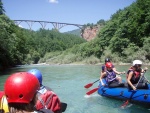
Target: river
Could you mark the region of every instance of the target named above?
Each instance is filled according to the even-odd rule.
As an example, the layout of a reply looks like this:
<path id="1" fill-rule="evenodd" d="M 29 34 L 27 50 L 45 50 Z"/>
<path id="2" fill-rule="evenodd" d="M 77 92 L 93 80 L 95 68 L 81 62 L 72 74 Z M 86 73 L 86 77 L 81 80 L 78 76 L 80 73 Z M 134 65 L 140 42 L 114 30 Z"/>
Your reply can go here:
<path id="1" fill-rule="evenodd" d="M 89 83 L 96 81 L 99 77 L 100 69 L 101 71 L 101 66 L 99 65 L 28 65 L 26 66 L 22 66 L 10 69 L 5 72 L 0 74 L 0 90 L 3 90 L 3 86 L 6 79 L 9 75 L 15 72 L 27 71 L 34 68 L 38 69 L 42 72 L 43 76 L 43 84 L 48 86 L 52 88 L 54 91 L 59 97 L 61 101 L 67 103 L 67 108 L 65 112 L 66 113 L 148 113 L 150 112 L 147 108 L 141 107 L 143 106 L 133 104 L 132 107 L 130 103 L 128 107 L 124 108 L 126 109 L 121 109 L 120 107 L 123 103 L 123 101 L 119 100 L 112 99 L 98 95 L 97 92 L 89 96 L 85 95 L 87 91 L 97 87 L 98 86 L 98 82 L 88 89 L 85 89 L 84 86 Z M 123 66 L 116 65 L 117 70 L 120 71 L 127 71 L 130 66 L 129 65 Z M 150 81 L 150 71 L 149 69 L 145 75 Z M 125 79 L 125 75 L 122 75 L 122 78 Z M 148 68 L 150 69 L 149 65 Z"/>

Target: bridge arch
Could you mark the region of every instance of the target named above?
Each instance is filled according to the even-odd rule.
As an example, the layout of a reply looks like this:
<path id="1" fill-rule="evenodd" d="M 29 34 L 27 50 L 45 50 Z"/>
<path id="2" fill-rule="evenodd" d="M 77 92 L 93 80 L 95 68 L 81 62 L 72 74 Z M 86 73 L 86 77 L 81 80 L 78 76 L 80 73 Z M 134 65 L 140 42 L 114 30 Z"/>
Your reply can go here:
<path id="1" fill-rule="evenodd" d="M 16 23 L 15 24 L 19 26 L 22 22 L 28 23 L 27 24 L 28 26 L 31 31 L 34 23 L 39 23 L 41 25 L 42 29 L 45 29 L 47 25 L 48 24 L 52 24 L 55 30 L 56 28 L 58 31 L 62 28 L 68 25 L 76 26 L 77 27 L 78 27 L 81 31 L 84 25 L 76 24 L 67 23 L 53 22 L 47 21 L 43 21 L 29 20 L 12 20 Z"/>

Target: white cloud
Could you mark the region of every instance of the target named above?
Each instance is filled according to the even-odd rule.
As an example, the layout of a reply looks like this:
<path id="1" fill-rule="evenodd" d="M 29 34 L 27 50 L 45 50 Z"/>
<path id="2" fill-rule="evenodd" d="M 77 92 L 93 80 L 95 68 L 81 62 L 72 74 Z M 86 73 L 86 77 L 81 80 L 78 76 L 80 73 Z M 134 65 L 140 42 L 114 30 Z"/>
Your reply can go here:
<path id="1" fill-rule="evenodd" d="M 56 0 L 49 0 L 50 3 L 58 3 L 58 1 Z"/>

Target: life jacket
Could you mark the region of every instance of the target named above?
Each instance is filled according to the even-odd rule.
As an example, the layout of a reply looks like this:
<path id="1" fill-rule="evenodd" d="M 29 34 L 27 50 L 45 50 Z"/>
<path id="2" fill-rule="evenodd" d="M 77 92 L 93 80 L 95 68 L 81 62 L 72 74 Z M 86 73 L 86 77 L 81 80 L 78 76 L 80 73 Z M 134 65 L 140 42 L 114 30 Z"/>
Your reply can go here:
<path id="1" fill-rule="evenodd" d="M 126 81 L 128 77 L 130 72 L 133 71 L 132 65 L 128 70 L 126 76 Z"/>
<path id="2" fill-rule="evenodd" d="M 0 91 L 0 99 L 3 97 L 4 93 L 4 91 Z"/>
<path id="3" fill-rule="evenodd" d="M 36 103 L 36 109 L 39 110 L 45 108 L 45 109 L 49 109 L 53 111 L 54 113 L 58 112 L 56 113 L 61 113 L 61 103 L 57 95 L 52 91 L 48 90 L 44 87 L 45 88 L 40 89 L 38 92 L 38 99 Z"/>
<path id="4" fill-rule="evenodd" d="M 115 80 L 116 79 L 116 75 L 114 71 L 112 70 L 108 71 L 107 69 L 106 74 L 106 79 L 107 83 L 109 83 Z"/>
<path id="5" fill-rule="evenodd" d="M 5 95 L 3 95 L 0 99 L 0 110 L 4 111 L 4 113 L 9 113 L 8 103 Z M 1 112 L 0 111 L 0 113 L 1 113 Z"/>
<path id="6" fill-rule="evenodd" d="M 133 75 L 131 79 L 131 81 L 134 85 L 135 84 L 139 81 L 141 73 L 141 72 L 133 70 L 132 66 L 131 66 L 128 71 L 126 77 L 127 79 L 129 74 L 132 70 L 133 71 Z"/>

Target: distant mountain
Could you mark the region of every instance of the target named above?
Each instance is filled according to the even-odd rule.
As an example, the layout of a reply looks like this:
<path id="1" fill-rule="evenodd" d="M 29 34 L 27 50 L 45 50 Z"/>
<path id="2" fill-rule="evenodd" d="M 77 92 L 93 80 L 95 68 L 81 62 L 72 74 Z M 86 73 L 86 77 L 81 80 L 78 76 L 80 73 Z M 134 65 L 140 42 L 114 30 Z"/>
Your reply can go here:
<path id="1" fill-rule="evenodd" d="M 79 29 L 75 29 L 77 30 L 67 31 L 69 32 L 64 32 L 64 33 L 76 35 L 80 37 L 81 37 L 81 30 Z"/>

